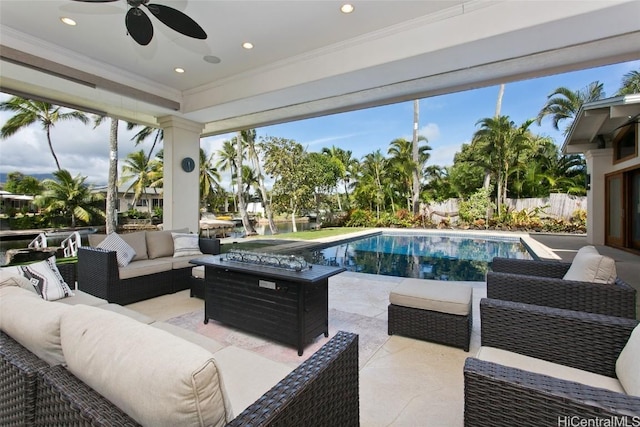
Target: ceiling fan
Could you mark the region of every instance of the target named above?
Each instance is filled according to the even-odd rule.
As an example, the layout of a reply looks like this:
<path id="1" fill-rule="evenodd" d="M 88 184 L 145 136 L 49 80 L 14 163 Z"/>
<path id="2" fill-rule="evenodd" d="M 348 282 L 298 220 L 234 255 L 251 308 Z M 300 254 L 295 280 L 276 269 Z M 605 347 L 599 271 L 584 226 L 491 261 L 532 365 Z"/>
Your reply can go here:
<path id="1" fill-rule="evenodd" d="M 149 0 L 126 0 L 130 8 L 126 14 L 125 23 L 128 33 L 139 45 L 148 45 L 153 37 L 153 27 L 150 19 L 143 11 L 140 6 L 144 6 L 157 18 L 163 23 L 174 30 L 184 35 L 198 39 L 206 39 L 207 35 L 200 25 L 191 18 L 182 12 L 174 8 L 159 4 L 149 4 Z M 94 3 L 102 3 L 118 1 L 119 0 L 73 0 L 76 1 Z"/>

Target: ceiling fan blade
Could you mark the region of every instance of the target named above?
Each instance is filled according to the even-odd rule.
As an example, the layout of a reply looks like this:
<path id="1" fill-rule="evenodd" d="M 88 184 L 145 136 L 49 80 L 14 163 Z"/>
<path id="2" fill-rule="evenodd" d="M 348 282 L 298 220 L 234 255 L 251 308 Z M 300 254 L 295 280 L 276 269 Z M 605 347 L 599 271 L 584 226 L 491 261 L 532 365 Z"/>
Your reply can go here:
<path id="1" fill-rule="evenodd" d="M 163 23 L 174 30 L 184 35 L 198 39 L 206 39 L 207 35 L 200 25 L 184 13 L 176 9 L 160 4 L 150 4 L 145 5 L 153 15 L 154 15 Z"/>
<path id="2" fill-rule="evenodd" d="M 127 13 L 125 21 L 126 27 L 129 34 L 139 45 L 148 45 L 153 37 L 153 27 L 150 19 L 142 10 L 137 7 L 131 7 Z"/>

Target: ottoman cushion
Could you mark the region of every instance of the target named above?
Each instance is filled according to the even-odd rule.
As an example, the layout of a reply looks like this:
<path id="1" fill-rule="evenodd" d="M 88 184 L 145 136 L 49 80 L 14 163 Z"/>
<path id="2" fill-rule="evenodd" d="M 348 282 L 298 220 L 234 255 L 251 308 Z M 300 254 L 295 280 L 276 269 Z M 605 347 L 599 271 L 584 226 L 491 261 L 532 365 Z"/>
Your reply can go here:
<path id="1" fill-rule="evenodd" d="M 389 298 L 391 304 L 407 307 L 457 315 L 465 316 L 469 314 L 471 308 L 472 294 L 472 288 L 468 286 L 457 283 L 453 283 L 433 280 L 413 279 L 404 279 L 398 287 L 391 292 Z"/>

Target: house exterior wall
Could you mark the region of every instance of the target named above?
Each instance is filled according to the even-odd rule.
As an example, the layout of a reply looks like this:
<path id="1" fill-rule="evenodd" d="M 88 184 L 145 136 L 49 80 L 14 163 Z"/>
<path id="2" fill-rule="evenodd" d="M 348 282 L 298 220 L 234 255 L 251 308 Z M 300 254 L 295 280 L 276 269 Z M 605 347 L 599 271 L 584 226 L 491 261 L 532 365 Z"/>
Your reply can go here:
<path id="1" fill-rule="evenodd" d="M 587 243 L 595 245 L 605 245 L 606 223 L 606 185 L 605 176 L 612 173 L 619 171 L 627 170 L 640 167 L 640 156 L 638 155 L 626 160 L 614 163 L 614 152 L 613 148 L 587 150 L 585 154 L 587 165 L 587 173 L 591 175 L 590 188 L 587 193 L 587 209 L 588 213 L 587 222 Z M 640 147 L 640 137 L 636 131 L 636 146 Z"/>

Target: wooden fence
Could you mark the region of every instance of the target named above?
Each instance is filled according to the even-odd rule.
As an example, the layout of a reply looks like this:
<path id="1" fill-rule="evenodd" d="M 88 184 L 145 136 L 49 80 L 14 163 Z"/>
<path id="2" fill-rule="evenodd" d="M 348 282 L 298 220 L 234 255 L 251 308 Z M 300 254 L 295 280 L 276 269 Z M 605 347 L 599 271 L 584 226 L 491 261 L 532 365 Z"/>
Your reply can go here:
<path id="1" fill-rule="evenodd" d="M 510 211 L 520 211 L 524 209 L 529 211 L 538 207 L 544 207 L 542 217 L 546 216 L 556 218 L 570 219 L 577 210 L 587 210 L 587 197 L 583 196 L 575 196 L 562 193 L 552 193 L 549 197 L 543 198 L 535 198 L 507 199 L 505 204 Z M 430 217 L 432 221 L 437 223 L 444 219 L 448 219 L 452 222 L 457 222 L 459 211 L 459 199 L 450 199 L 439 203 L 431 203 L 423 207 L 423 211 Z"/>

